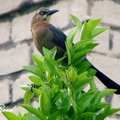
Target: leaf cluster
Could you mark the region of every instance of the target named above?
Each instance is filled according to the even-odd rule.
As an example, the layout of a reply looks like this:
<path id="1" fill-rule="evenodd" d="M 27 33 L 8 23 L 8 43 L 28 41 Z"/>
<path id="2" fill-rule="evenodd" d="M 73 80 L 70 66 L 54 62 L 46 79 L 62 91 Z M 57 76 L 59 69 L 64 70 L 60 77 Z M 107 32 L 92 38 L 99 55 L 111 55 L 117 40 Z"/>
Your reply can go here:
<path id="1" fill-rule="evenodd" d="M 23 115 L 20 113 L 17 115 L 8 111 L 2 111 L 8 120 L 22 120 L 104 120 L 108 116 L 120 110 L 120 108 L 111 108 L 109 104 L 101 101 L 103 97 L 104 97 L 115 92 L 115 90 L 109 89 L 101 91 L 97 88 L 94 82 L 94 78 L 96 71 L 90 68 L 91 64 L 90 62 L 86 60 L 86 56 L 92 49 L 98 45 L 94 38 L 98 35 L 106 30 L 108 28 L 97 28 L 98 24 L 100 23 L 101 19 L 94 19 L 96 20 L 90 19 L 89 21 L 82 24 L 80 20 L 71 14 L 71 17 L 74 22 L 76 26 L 71 30 L 67 37 L 66 43 L 66 47 L 67 51 L 63 57 L 55 60 L 56 51 L 56 47 L 50 50 L 43 48 L 44 57 L 34 54 L 31 55 L 36 65 L 32 66 L 24 66 L 25 69 L 34 74 L 31 76 L 29 76 L 29 80 L 33 83 L 33 86 L 25 85 L 21 86 L 22 89 L 25 90 L 24 100 L 24 104 L 20 105 L 24 108 L 29 112 Z M 31 106 L 30 104 L 31 98 L 38 103 L 38 107 Z M 73 44 L 73 41 L 76 34 L 79 34 L 79 39 L 77 43 Z M 85 91 L 85 87 L 88 83 L 90 86 L 89 90 Z"/>

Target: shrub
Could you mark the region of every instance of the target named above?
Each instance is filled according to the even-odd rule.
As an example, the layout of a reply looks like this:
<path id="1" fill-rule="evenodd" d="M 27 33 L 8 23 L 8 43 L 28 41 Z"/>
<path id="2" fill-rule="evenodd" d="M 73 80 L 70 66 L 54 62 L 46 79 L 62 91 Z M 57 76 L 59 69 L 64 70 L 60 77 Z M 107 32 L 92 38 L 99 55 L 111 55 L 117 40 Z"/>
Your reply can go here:
<path id="1" fill-rule="evenodd" d="M 115 92 L 115 90 L 111 89 L 107 89 L 102 91 L 98 90 L 94 81 L 94 77 L 96 72 L 94 69 L 90 68 L 91 63 L 85 59 L 87 54 L 92 51 L 93 48 L 99 44 L 95 41 L 94 37 L 103 32 L 108 28 L 95 28 L 100 23 L 101 19 L 91 19 L 83 24 L 81 22 L 79 19 L 72 15 L 70 15 L 76 26 L 71 30 L 67 37 L 66 43 L 66 47 L 67 51 L 63 57 L 55 61 L 56 47 L 50 50 L 43 48 L 44 57 L 34 54 L 31 55 L 36 65 L 27 66 L 23 67 L 34 75 L 29 76 L 29 80 L 33 83 L 32 86 L 28 85 L 24 85 L 20 87 L 25 91 L 24 102 L 21 106 L 29 112 L 23 115 L 20 113 L 17 115 L 11 112 L 3 110 L 2 112 L 8 120 L 65 120 L 104 120 L 107 116 L 111 115 L 116 112 L 120 111 L 120 108 L 111 108 L 109 104 L 100 100 L 106 96 Z M 80 36 L 78 42 L 73 45 L 74 37 L 78 32 Z M 31 106 L 30 104 L 31 98 L 38 103 L 38 107 Z M 89 90 L 85 91 L 85 87 L 88 83 L 90 86 Z M 68 59 L 66 63 L 66 59 Z"/>

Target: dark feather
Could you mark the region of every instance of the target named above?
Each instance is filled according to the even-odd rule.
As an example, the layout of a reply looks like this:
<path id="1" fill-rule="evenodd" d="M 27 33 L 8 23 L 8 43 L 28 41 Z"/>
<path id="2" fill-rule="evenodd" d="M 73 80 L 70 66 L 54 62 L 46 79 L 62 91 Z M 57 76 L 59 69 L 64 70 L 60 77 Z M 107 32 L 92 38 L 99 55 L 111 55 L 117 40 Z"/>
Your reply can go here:
<path id="1" fill-rule="evenodd" d="M 58 45 L 59 46 L 60 46 L 64 49 L 66 50 L 65 42 L 66 40 L 66 36 L 62 31 L 55 27 L 51 24 L 49 24 L 50 31 L 51 31 L 53 35 L 53 39 L 52 39 L 54 43 Z"/>

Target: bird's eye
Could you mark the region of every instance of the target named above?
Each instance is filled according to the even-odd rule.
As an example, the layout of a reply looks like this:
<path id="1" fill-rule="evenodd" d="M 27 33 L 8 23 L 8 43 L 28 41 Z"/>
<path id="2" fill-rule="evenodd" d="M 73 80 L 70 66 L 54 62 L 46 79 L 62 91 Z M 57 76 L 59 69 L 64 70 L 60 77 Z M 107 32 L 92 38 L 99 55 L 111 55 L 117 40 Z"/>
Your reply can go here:
<path id="1" fill-rule="evenodd" d="M 44 11 L 40 11 L 40 15 L 44 15 L 46 12 Z"/>

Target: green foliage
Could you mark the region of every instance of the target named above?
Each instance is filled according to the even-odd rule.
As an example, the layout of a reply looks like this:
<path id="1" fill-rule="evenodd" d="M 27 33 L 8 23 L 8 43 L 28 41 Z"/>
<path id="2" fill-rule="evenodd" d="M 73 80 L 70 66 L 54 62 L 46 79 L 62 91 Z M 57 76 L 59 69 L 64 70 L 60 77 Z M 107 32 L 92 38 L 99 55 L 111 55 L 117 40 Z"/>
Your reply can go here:
<path id="1" fill-rule="evenodd" d="M 115 92 L 115 90 L 110 89 L 99 91 L 94 82 L 94 76 L 96 71 L 90 68 L 91 63 L 85 59 L 87 54 L 96 46 L 99 44 L 93 38 L 107 29 L 108 28 L 96 28 L 99 23 L 100 23 L 101 19 L 90 20 L 82 24 L 80 20 L 71 14 L 71 17 L 76 25 L 76 27 L 71 30 L 67 37 L 66 44 L 67 51 L 65 55 L 61 58 L 55 61 L 56 47 L 50 50 L 43 48 L 44 57 L 34 54 L 31 55 L 36 65 L 34 66 L 24 66 L 25 69 L 34 74 L 31 76 L 29 76 L 30 81 L 33 83 L 32 86 L 26 85 L 21 86 L 22 89 L 25 90 L 24 101 L 24 105 L 20 105 L 29 112 L 21 116 L 21 112 L 17 115 L 8 111 L 2 111 L 8 120 L 14 120 L 12 119 L 19 120 L 104 120 L 107 116 L 111 115 L 116 112 L 120 111 L 120 108 L 111 108 L 109 104 L 101 101 L 103 97 L 104 97 Z M 78 42 L 73 45 L 74 36 L 79 32 L 80 37 Z M 39 103 L 37 108 L 30 105 L 30 100 L 32 99 Z M 84 89 L 87 84 L 90 84 L 90 89 L 86 91 Z M 67 64 L 64 64 L 64 59 L 67 55 L 68 60 Z"/>

